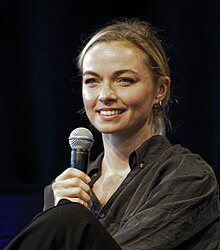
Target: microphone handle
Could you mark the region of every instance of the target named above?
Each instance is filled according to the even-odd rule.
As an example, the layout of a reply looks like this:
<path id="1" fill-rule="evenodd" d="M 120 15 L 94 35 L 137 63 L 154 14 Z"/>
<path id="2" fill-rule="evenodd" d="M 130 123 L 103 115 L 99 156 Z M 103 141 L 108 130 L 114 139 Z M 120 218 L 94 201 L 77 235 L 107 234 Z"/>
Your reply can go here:
<path id="1" fill-rule="evenodd" d="M 88 164 L 89 160 L 89 150 L 81 149 L 72 149 L 71 154 L 71 159 L 70 163 L 71 167 L 76 168 L 84 172 L 85 173 L 87 173 Z"/>

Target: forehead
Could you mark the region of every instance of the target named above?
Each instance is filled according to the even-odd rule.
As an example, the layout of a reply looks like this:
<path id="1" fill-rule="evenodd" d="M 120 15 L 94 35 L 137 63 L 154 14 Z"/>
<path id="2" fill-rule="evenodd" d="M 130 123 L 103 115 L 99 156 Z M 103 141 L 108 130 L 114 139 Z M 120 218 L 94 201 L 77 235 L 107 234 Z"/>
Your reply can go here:
<path id="1" fill-rule="evenodd" d="M 147 57 L 145 53 L 136 46 L 129 42 L 123 41 L 109 41 L 107 42 L 100 42 L 95 44 L 89 48 L 84 57 L 83 64 L 83 71 L 87 70 L 91 68 L 94 68 L 102 66 L 112 65 L 112 67 L 140 67 L 146 70 L 147 66 Z"/>

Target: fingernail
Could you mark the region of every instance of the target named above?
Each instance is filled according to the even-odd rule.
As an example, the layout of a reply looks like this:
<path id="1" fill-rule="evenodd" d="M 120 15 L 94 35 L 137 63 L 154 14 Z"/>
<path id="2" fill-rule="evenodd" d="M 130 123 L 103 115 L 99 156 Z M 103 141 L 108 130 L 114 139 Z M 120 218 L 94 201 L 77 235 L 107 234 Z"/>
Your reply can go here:
<path id="1" fill-rule="evenodd" d="M 91 178 L 88 176 L 87 175 L 85 179 L 87 184 L 88 183 L 91 181 Z"/>

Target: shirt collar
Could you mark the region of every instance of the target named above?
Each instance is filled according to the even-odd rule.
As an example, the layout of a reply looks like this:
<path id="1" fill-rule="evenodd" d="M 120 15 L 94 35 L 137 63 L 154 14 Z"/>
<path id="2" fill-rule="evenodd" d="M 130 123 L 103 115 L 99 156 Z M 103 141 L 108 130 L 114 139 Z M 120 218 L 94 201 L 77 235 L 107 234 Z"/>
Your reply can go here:
<path id="1" fill-rule="evenodd" d="M 138 148 L 134 151 L 133 151 L 129 157 L 129 164 L 132 170 L 135 166 L 139 166 L 143 167 L 150 162 L 154 161 L 164 150 L 164 148 L 170 147 L 171 145 L 167 138 L 165 136 L 159 135 L 154 135 L 146 141 Z M 95 176 L 98 177 L 94 179 L 96 179 L 100 176 L 101 163 L 104 153 L 102 152 L 97 158 L 97 159 L 89 164 L 88 173 L 88 174 L 91 177 Z"/>
<path id="2" fill-rule="evenodd" d="M 159 135 L 154 135 L 146 141 L 138 148 L 132 153 L 136 153 L 137 165 L 140 166 L 142 165 L 142 167 L 146 166 L 149 162 L 152 162 L 156 160 L 164 151 L 164 149 L 166 149 L 172 146 L 171 144 L 165 136 Z"/>

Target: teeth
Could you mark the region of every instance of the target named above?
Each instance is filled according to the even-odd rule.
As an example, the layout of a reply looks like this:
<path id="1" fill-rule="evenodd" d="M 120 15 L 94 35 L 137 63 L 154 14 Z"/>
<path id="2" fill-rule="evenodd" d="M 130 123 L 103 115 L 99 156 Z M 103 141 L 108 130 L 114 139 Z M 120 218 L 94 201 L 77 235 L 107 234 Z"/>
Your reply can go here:
<path id="1" fill-rule="evenodd" d="M 122 113 L 122 111 L 121 110 L 117 110 L 107 111 L 102 110 L 101 109 L 100 114 L 108 116 Z"/>

